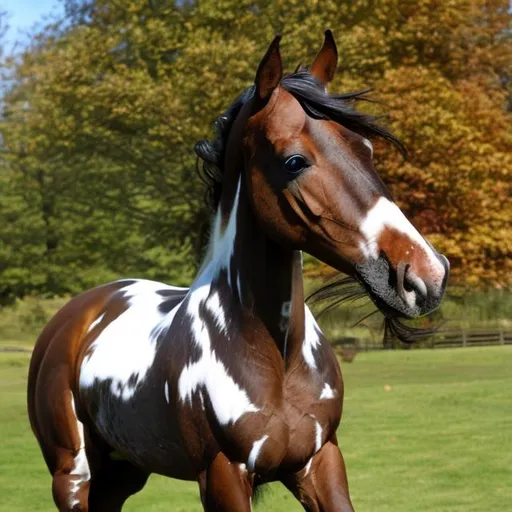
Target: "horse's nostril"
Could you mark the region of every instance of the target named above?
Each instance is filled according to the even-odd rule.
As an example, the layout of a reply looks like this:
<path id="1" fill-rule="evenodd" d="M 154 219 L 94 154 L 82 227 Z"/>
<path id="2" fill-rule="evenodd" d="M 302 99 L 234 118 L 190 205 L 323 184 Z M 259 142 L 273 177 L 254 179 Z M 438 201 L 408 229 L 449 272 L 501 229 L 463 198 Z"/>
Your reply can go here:
<path id="1" fill-rule="evenodd" d="M 408 269 L 405 274 L 404 285 L 404 289 L 408 291 L 412 291 L 416 292 L 418 298 L 426 298 L 428 294 L 427 286 L 423 280 L 413 272 Z"/>
<path id="2" fill-rule="evenodd" d="M 404 262 L 400 262 L 397 267 L 397 291 L 399 295 L 411 308 L 418 300 L 423 301 L 427 296 L 427 288 L 423 280 L 410 270 L 410 265 Z"/>
<path id="3" fill-rule="evenodd" d="M 412 283 L 408 278 L 408 272 L 410 268 L 410 264 L 406 264 L 405 267 L 403 281 L 403 286 L 405 290 L 405 291 L 410 292 L 415 290 L 415 288 Z"/>

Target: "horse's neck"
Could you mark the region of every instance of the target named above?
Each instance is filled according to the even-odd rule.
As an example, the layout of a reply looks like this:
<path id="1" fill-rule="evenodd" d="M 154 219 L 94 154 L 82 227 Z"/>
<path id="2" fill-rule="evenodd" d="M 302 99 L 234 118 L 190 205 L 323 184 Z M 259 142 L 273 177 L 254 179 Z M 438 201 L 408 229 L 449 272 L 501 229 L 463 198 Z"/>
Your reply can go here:
<path id="1" fill-rule="evenodd" d="M 215 219 L 207 258 L 196 281 L 199 286 L 203 282 L 214 282 L 224 300 L 230 304 L 223 304 L 224 310 L 244 312 L 249 315 L 232 315 L 238 318 L 249 318 L 253 321 L 262 324 L 277 346 L 287 363 L 293 361 L 300 351 L 304 335 L 304 298 L 301 256 L 299 252 L 284 248 L 269 238 L 261 229 L 250 207 L 245 187 L 240 177 L 232 198 L 221 203 Z M 245 326 L 239 326 L 242 333 Z"/>

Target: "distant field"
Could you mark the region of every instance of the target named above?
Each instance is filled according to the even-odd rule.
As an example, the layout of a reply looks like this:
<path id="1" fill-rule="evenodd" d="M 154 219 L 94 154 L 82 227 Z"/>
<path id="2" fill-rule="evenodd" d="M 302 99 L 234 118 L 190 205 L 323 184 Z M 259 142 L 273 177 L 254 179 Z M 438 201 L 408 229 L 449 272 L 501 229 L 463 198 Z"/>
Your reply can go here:
<path id="1" fill-rule="evenodd" d="M 432 512 L 511 511 L 512 495 L 512 346 L 487 348 L 400 351 L 359 354 L 354 363 L 343 366 L 346 388 L 344 418 L 338 436 L 347 461 L 352 497 L 358 512 Z M 25 386 L 29 354 L 0 354 L 0 511 L 53 511 L 50 487 L 50 478 L 28 424 L 25 406 Z M 153 476 L 144 490 L 127 503 L 126 511 L 200 511 L 196 485 Z M 286 511 L 301 510 L 279 484 L 265 492 L 255 510 Z"/>

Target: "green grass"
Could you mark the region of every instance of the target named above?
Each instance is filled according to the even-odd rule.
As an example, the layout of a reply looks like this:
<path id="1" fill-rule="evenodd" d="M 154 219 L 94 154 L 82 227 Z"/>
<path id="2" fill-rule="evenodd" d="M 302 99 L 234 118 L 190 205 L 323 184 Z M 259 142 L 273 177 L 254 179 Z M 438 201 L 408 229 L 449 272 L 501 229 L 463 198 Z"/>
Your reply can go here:
<path id="1" fill-rule="evenodd" d="M 344 415 L 339 438 L 347 463 L 353 501 L 358 512 L 388 512 L 433 511 L 440 512 L 510 510 L 512 499 L 512 347 L 372 352 L 358 355 L 354 363 L 344 364 L 343 371 L 346 385 Z M 50 478 L 28 424 L 25 406 L 25 385 L 29 354 L 0 354 L 0 511 L 53 511 L 50 487 Z M 200 511 L 196 485 L 153 476 L 144 490 L 128 501 L 125 511 Z M 264 492 L 257 510 L 292 511 L 300 509 L 279 483 Z"/>

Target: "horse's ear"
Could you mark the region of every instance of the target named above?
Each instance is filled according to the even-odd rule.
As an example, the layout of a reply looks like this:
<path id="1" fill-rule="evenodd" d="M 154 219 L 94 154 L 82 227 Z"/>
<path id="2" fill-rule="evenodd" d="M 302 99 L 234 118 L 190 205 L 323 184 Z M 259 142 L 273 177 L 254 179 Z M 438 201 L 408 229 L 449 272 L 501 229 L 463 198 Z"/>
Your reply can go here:
<path id="1" fill-rule="evenodd" d="M 273 91 L 278 85 L 282 77 L 282 65 L 279 48 L 281 36 L 277 35 L 270 45 L 265 55 L 261 61 L 258 68 L 255 79 L 256 93 L 257 99 L 264 100 L 268 99 Z"/>
<path id="2" fill-rule="evenodd" d="M 326 29 L 324 43 L 320 51 L 313 62 L 310 68 L 310 73 L 325 85 L 327 85 L 334 77 L 337 65 L 338 55 L 336 44 L 331 31 Z"/>

